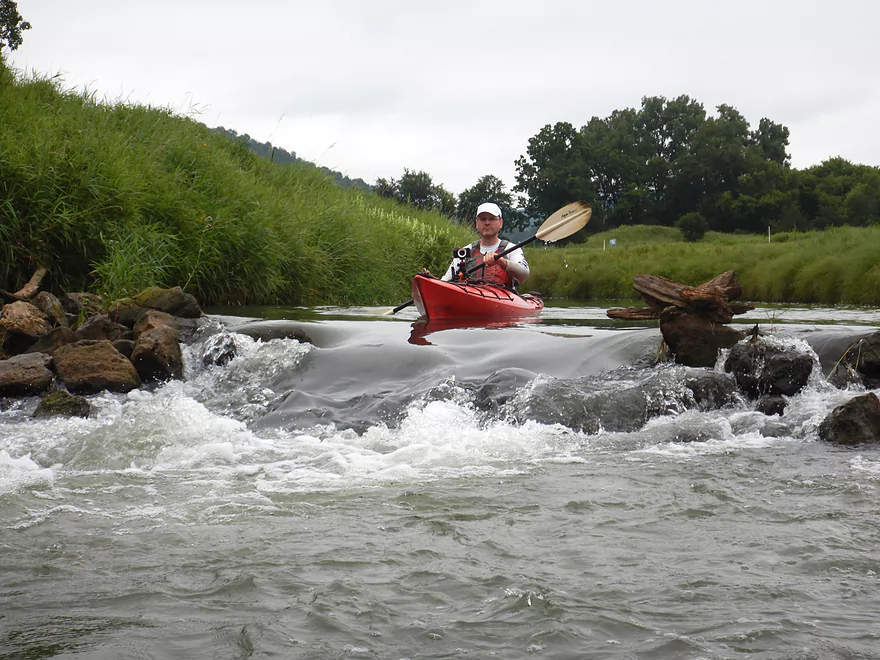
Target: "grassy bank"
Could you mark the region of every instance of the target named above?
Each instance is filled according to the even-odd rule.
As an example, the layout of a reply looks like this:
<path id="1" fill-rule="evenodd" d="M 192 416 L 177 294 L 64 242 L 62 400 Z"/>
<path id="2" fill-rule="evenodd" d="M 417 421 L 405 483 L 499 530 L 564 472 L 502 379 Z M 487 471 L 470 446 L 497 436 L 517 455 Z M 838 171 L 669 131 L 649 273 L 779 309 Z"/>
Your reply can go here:
<path id="1" fill-rule="evenodd" d="M 242 143 L 214 133 L 200 123 L 162 109 L 101 102 L 92 96 L 66 91 L 55 80 L 18 78 L 0 64 L 0 287 L 15 291 L 40 264 L 50 268 L 49 287 L 58 290 L 90 290 L 112 298 L 132 293 L 148 285 L 183 286 L 205 303 L 369 304 L 395 302 L 408 295 L 411 276 L 423 267 L 444 271 L 453 248 L 470 240 L 471 233 L 434 213 L 422 212 L 367 194 L 340 189 L 327 175 L 308 167 L 277 166 L 255 156 Z"/>
<path id="2" fill-rule="evenodd" d="M 527 252 L 533 275 L 527 286 L 547 296 L 580 299 L 638 299 L 632 288 L 632 276 L 641 273 L 663 276 L 685 284 L 697 285 L 728 269 L 734 269 L 743 288 L 742 299 L 761 302 L 879 305 L 880 298 L 880 226 L 862 228 L 841 227 L 815 232 L 796 232 L 773 234 L 769 243 L 766 235 L 735 235 L 710 233 L 697 243 L 685 243 L 677 229 L 661 227 L 625 227 L 591 236 L 585 244 L 560 248 L 535 248 Z M 603 248 L 603 242 L 616 238 L 616 246 Z"/>

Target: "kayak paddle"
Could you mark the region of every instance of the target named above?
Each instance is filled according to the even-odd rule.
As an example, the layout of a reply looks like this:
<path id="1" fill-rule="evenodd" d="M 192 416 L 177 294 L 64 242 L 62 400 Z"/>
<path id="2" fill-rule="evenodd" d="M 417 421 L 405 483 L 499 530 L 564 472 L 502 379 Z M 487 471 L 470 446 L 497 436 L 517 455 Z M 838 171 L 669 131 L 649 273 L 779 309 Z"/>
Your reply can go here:
<path id="1" fill-rule="evenodd" d="M 589 222 L 592 212 L 591 205 L 585 202 L 578 201 L 561 208 L 548 217 L 534 235 L 527 239 L 508 248 L 497 255 L 497 259 L 536 240 L 542 240 L 546 242 L 553 242 L 570 236 L 585 226 Z M 393 314 L 413 304 L 413 299 L 395 307 L 388 313 Z M 483 264 L 479 264 L 466 271 L 466 275 L 481 268 Z"/>

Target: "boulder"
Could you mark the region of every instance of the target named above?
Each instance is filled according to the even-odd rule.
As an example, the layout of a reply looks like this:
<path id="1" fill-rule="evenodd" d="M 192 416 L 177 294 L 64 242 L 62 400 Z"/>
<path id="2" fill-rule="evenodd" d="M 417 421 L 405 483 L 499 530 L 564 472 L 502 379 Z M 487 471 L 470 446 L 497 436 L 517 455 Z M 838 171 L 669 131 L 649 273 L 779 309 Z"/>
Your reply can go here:
<path id="1" fill-rule="evenodd" d="M 25 336 L 32 340 L 47 334 L 52 330 L 49 320 L 44 313 L 30 303 L 21 301 L 4 305 L 0 311 L 0 331 Z"/>
<path id="2" fill-rule="evenodd" d="M 173 328 L 183 337 L 191 338 L 199 326 L 199 321 L 196 319 L 177 317 L 165 312 L 147 309 L 139 318 L 133 327 L 133 333 L 135 337 L 146 330 L 160 326 L 167 326 Z"/>
<path id="3" fill-rule="evenodd" d="M 63 326 L 54 329 L 53 331 L 39 339 L 27 349 L 26 353 L 33 353 L 37 352 L 49 354 L 50 355 L 61 346 L 78 341 L 76 334 L 68 327 Z"/>
<path id="4" fill-rule="evenodd" d="M 153 287 L 147 288 L 134 297 L 121 299 L 113 303 L 108 310 L 108 315 L 115 321 L 132 327 L 146 310 L 153 309 L 183 318 L 198 318 L 203 315 L 195 297 L 185 292 L 178 286 L 168 289 Z"/>
<path id="5" fill-rule="evenodd" d="M 67 315 L 59 299 L 51 293 L 43 291 L 37 294 L 32 300 L 32 304 L 43 312 L 51 323 L 56 326 L 63 326 L 65 327 L 69 325 Z"/>
<path id="6" fill-rule="evenodd" d="M 684 382 L 685 387 L 690 389 L 699 410 L 708 411 L 736 405 L 742 401 L 736 385 L 735 379 L 729 374 L 712 371 L 695 370 L 687 373 Z"/>
<path id="7" fill-rule="evenodd" d="M 819 436 L 823 441 L 846 445 L 854 445 L 871 442 L 880 442 L 880 400 L 875 393 L 871 392 L 854 398 L 847 402 L 836 407 L 821 423 L 818 430 Z"/>
<path id="8" fill-rule="evenodd" d="M 50 393 L 41 400 L 33 414 L 33 418 L 56 416 L 61 415 L 69 417 L 71 416 L 88 417 L 91 411 L 90 404 L 85 398 L 73 395 L 62 390 L 58 390 Z"/>
<path id="9" fill-rule="evenodd" d="M 86 317 L 103 312 L 103 301 L 98 295 L 82 292 L 74 292 L 62 294 L 61 301 L 62 305 L 66 312 L 76 318 Z"/>
<path id="10" fill-rule="evenodd" d="M 30 354 L 20 355 L 0 361 L 0 396 L 23 396 L 32 395 L 47 390 L 53 383 L 55 376 L 48 367 L 52 358 L 42 353 L 34 353 Z"/>
<path id="11" fill-rule="evenodd" d="M 764 396 L 792 396 L 805 387 L 812 372 L 813 364 L 812 356 L 792 349 L 779 347 L 765 341 L 748 340 L 739 343 L 732 347 L 724 366 L 725 372 L 732 373 L 740 390 L 752 398 Z"/>
<path id="12" fill-rule="evenodd" d="M 183 360 L 180 345 L 180 334 L 173 325 L 174 319 L 169 314 L 148 309 L 135 325 L 135 344 L 131 356 L 131 361 L 143 381 L 177 379 L 183 379 Z"/>
<path id="13" fill-rule="evenodd" d="M 114 348 L 127 358 L 130 359 L 134 349 L 135 343 L 133 340 L 127 339 L 120 339 L 112 341 Z"/>
<path id="14" fill-rule="evenodd" d="M 131 338 L 131 332 L 127 326 L 113 322 L 106 314 L 95 314 L 87 319 L 76 331 L 76 335 L 79 340 L 85 339 L 98 340 L 105 339 L 112 342 L 118 339 L 126 339 Z"/>
<path id="15" fill-rule="evenodd" d="M 685 312 L 675 307 L 664 308 L 660 315 L 660 329 L 667 347 L 677 363 L 693 367 L 714 367 L 720 349 L 729 348 L 744 338 L 742 333 L 728 326 L 712 322 L 701 316 Z"/>
<path id="16" fill-rule="evenodd" d="M 71 393 L 95 393 L 105 390 L 117 392 L 127 392 L 140 386 L 140 379 L 132 363 L 116 350 L 109 340 L 83 340 L 62 346 L 56 350 L 53 359 L 56 372 L 59 378 Z"/>

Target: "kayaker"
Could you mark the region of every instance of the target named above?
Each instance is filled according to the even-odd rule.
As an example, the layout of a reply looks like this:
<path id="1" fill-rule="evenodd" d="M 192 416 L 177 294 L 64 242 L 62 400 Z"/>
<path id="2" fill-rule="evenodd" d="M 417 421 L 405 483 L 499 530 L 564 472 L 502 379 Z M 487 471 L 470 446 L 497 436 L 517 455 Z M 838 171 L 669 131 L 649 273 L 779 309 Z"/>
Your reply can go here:
<path id="1" fill-rule="evenodd" d="M 481 239 L 461 249 L 470 251 L 470 257 L 465 259 L 454 257 L 448 270 L 441 279 L 445 281 L 451 281 L 458 278 L 459 271 L 463 272 L 478 264 L 484 264 L 484 268 L 480 268 L 467 276 L 469 281 L 481 281 L 514 289 L 517 284 L 525 282 L 528 278 L 530 273 L 528 264 L 522 250 L 518 248 L 501 258 L 497 258 L 496 254 L 510 247 L 510 241 L 500 239 L 499 233 L 503 226 L 502 211 L 496 203 L 487 202 L 479 205 L 474 223 Z"/>

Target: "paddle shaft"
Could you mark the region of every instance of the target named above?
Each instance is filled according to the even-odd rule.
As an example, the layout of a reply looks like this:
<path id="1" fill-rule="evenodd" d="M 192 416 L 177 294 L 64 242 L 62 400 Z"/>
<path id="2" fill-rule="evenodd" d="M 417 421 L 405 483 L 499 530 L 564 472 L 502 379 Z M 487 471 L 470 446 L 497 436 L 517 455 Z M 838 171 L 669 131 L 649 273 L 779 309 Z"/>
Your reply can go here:
<path id="1" fill-rule="evenodd" d="M 537 240 L 537 234 L 519 243 L 507 248 L 507 249 L 496 255 L 496 259 L 503 257 L 511 252 L 524 246 L 536 240 Z M 392 309 L 392 314 L 395 314 L 399 311 L 415 303 L 412 299 Z M 477 264 L 466 271 L 464 275 L 467 275 L 478 270 L 483 267 L 483 264 Z"/>

